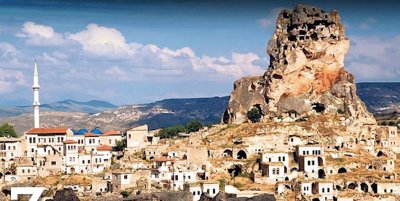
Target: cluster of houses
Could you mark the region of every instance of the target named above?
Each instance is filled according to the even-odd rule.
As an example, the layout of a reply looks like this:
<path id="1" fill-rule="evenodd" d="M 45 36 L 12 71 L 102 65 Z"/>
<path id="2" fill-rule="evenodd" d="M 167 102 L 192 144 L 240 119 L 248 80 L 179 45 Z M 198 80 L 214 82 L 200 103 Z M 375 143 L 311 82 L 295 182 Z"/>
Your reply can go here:
<path id="1" fill-rule="evenodd" d="M 205 170 L 187 164 L 186 156 L 173 151 L 162 154 L 158 149 L 159 138 L 149 133 L 147 124 L 129 129 L 122 133 L 118 131 L 112 130 L 103 133 L 100 129 L 96 128 L 92 130 L 83 129 L 76 131 L 66 128 L 33 128 L 27 131 L 19 138 L 0 137 L 0 159 L 2 164 L 0 173 L 1 183 L 5 184 L 29 181 L 36 177 L 45 177 L 51 175 L 93 175 L 100 174 L 105 176 L 94 177 L 90 187 L 85 187 L 78 185 L 72 185 L 64 186 L 83 193 L 89 189 L 93 193 L 98 194 L 110 192 L 118 193 L 133 188 L 143 190 L 154 188 L 173 190 L 187 190 L 193 193 L 193 197 L 198 200 L 204 191 L 215 196 L 219 191 L 219 182 L 207 182 Z M 124 155 L 131 156 L 141 152 L 146 150 L 142 158 L 123 162 L 120 158 Z M 111 168 L 114 163 L 124 164 L 124 167 Z M 116 149 L 122 142 L 123 150 Z"/>
<path id="2" fill-rule="evenodd" d="M 210 179 L 214 173 L 228 173 L 234 177 L 246 171 L 254 183 L 275 186 L 275 193 L 277 197 L 293 194 L 306 200 L 354 200 L 354 196 L 373 195 L 381 196 L 392 195 L 400 195 L 400 183 L 396 166 L 397 155 L 400 149 L 397 127 L 388 127 L 376 126 L 366 127 L 355 136 L 333 136 L 334 140 L 330 144 L 310 140 L 302 135 L 288 134 L 283 143 L 277 142 L 263 143 L 263 139 L 256 137 L 259 141 L 250 139 L 234 140 L 232 148 L 218 148 L 200 143 L 204 140 L 204 131 L 190 135 L 185 138 L 161 140 L 148 131 L 147 124 L 121 132 L 112 130 L 103 133 L 99 129 L 74 131 L 66 128 L 33 128 L 27 131 L 19 138 L 0 138 L 0 153 L 1 165 L 0 178 L 3 183 L 8 183 L 26 181 L 38 176 L 43 177 L 56 174 L 69 175 L 92 175 L 101 174 L 101 177 L 94 177 L 89 188 L 76 185 L 67 186 L 78 192 L 89 191 L 96 194 L 115 193 L 131 189 L 143 191 L 165 190 L 178 191 L 189 191 L 193 196 L 193 200 L 199 200 L 201 195 L 205 193 L 211 197 L 216 196 L 221 190 L 230 191 L 222 188 L 219 181 Z M 214 165 L 209 162 L 214 159 L 221 159 L 229 165 Z M 245 169 L 245 164 L 252 159 L 258 166 Z M 123 151 L 116 149 L 122 141 Z M 114 163 L 120 166 L 112 167 Z"/>

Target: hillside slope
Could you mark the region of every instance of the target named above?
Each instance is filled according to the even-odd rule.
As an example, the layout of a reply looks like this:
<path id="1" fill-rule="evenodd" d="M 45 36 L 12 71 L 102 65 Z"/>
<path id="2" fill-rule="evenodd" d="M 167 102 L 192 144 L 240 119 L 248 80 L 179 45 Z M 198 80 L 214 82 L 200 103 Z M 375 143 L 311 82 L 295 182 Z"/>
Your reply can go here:
<path id="1" fill-rule="evenodd" d="M 69 111 L 67 107 L 63 109 L 59 107 L 57 111 L 52 110 L 42 109 L 41 116 L 42 125 L 50 127 L 57 126 L 65 126 L 73 128 L 78 128 L 85 127 L 90 128 L 98 126 L 104 129 L 114 129 L 123 130 L 132 126 L 143 124 L 148 124 L 151 129 L 155 129 L 179 124 L 183 124 L 193 119 L 199 119 L 206 123 L 220 122 L 224 109 L 227 107 L 229 96 L 223 97 L 201 98 L 172 99 L 168 99 L 146 104 L 128 105 L 110 109 L 92 114 L 77 110 Z M 400 83 L 357 83 L 357 93 L 370 111 L 376 115 L 392 114 L 397 111 L 396 115 L 400 114 Z M 19 107 L 7 108 L 11 112 L 4 115 L 5 108 L 0 108 L 0 122 L 10 122 L 15 125 L 20 133 L 30 128 L 33 121 L 33 117 L 31 113 L 32 109 L 29 105 L 25 107 Z M 68 101 L 59 101 L 63 103 Z"/>

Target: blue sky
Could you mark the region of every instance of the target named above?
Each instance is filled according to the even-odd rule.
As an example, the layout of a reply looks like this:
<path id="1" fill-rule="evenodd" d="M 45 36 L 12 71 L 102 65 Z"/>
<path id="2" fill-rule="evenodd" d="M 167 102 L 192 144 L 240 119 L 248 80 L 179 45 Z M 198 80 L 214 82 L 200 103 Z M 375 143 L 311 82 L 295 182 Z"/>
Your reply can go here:
<path id="1" fill-rule="evenodd" d="M 73 1 L 66 3 L 55 1 L 0 1 L 0 105 L 26 105 L 32 102 L 32 83 L 33 59 L 38 61 L 41 90 L 41 103 L 47 103 L 65 99 L 86 100 L 98 99 L 109 101 L 117 105 L 149 102 L 166 98 L 203 97 L 230 95 L 234 81 L 243 76 L 262 74 L 268 65 L 268 57 L 264 49 L 274 30 L 276 16 L 281 8 L 291 8 L 293 1 L 199 1 L 195 0 L 157 1 Z M 351 47 L 345 62 L 347 69 L 355 75 L 358 82 L 373 81 L 400 81 L 400 42 L 399 3 L 392 1 L 377 3 L 373 1 L 340 1 L 295 1 L 295 3 L 305 3 L 318 6 L 328 11 L 335 9 L 339 11 L 346 28 L 346 32 L 351 41 Z"/>

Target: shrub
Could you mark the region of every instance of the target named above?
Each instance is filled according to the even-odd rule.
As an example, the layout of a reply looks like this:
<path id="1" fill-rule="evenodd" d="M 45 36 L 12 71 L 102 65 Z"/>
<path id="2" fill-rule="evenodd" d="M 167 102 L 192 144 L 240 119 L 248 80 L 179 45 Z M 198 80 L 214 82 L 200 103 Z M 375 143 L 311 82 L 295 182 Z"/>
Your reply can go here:
<path id="1" fill-rule="evenodd" d="M 186 125 L 186 129 L 190 132 L 196 132 L 203 128 L 203 125 L 199 120 L 195 119 L 191 121 Z"/>
<path id="2" fill-rule="evenodd" d="M 259 122 L 261 118 L 261 113 L 259 109 L 255 107 L 251 109 L 247 112 L 247 117 L 251 122 L 256 123 L 254 122 Z"/>
<path id="3" fill-rule="evenodd" d="M 17 133 L 15 129 L 11 124 L 7 123 L 0 125 L 0 137 L 18 137 Z"/>
<path id="4" fill-rule="evenodd" d="M 131 194 L 127 191 L 121 191 L 120 194 L 125 198 L 129 196 Z"/>

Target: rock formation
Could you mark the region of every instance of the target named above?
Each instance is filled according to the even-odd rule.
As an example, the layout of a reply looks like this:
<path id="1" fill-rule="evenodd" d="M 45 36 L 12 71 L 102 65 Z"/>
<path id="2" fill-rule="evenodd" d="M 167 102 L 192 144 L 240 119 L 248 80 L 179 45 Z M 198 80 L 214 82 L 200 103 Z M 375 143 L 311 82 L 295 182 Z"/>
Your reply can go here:
<path id="1" fill-rule="evenodd" d="M 267 121 L 272 118 L 290 116 L 303 117 L 319 113 L 323 114 L 330 113 L 339 113 L 347 115 L 353 124 L 376 124 L 375 119 L 367 110 L 364 104 L 357 95 L 354 76 L 346 71 L 344 67 L 344 57 L 348 50 L 350 42 L 345 35 L 344 27 L 337 11 L 326 12 L 318 8 L 305 5 L 298 5 L 292 10 L 281 10 L 276 23 L 276 30 L 268 44 L 267 52 L 270 58 L 270 64 L 263 76 L 245 77 L 238 80 L 234 83 L 234 89 L 230 97 L 229 105 L 224 114 L 223 123 L 242 123 L 248 121 L 247 112 L 254 107 L 258 108 L 263 117 L 261 121 Z"/>

